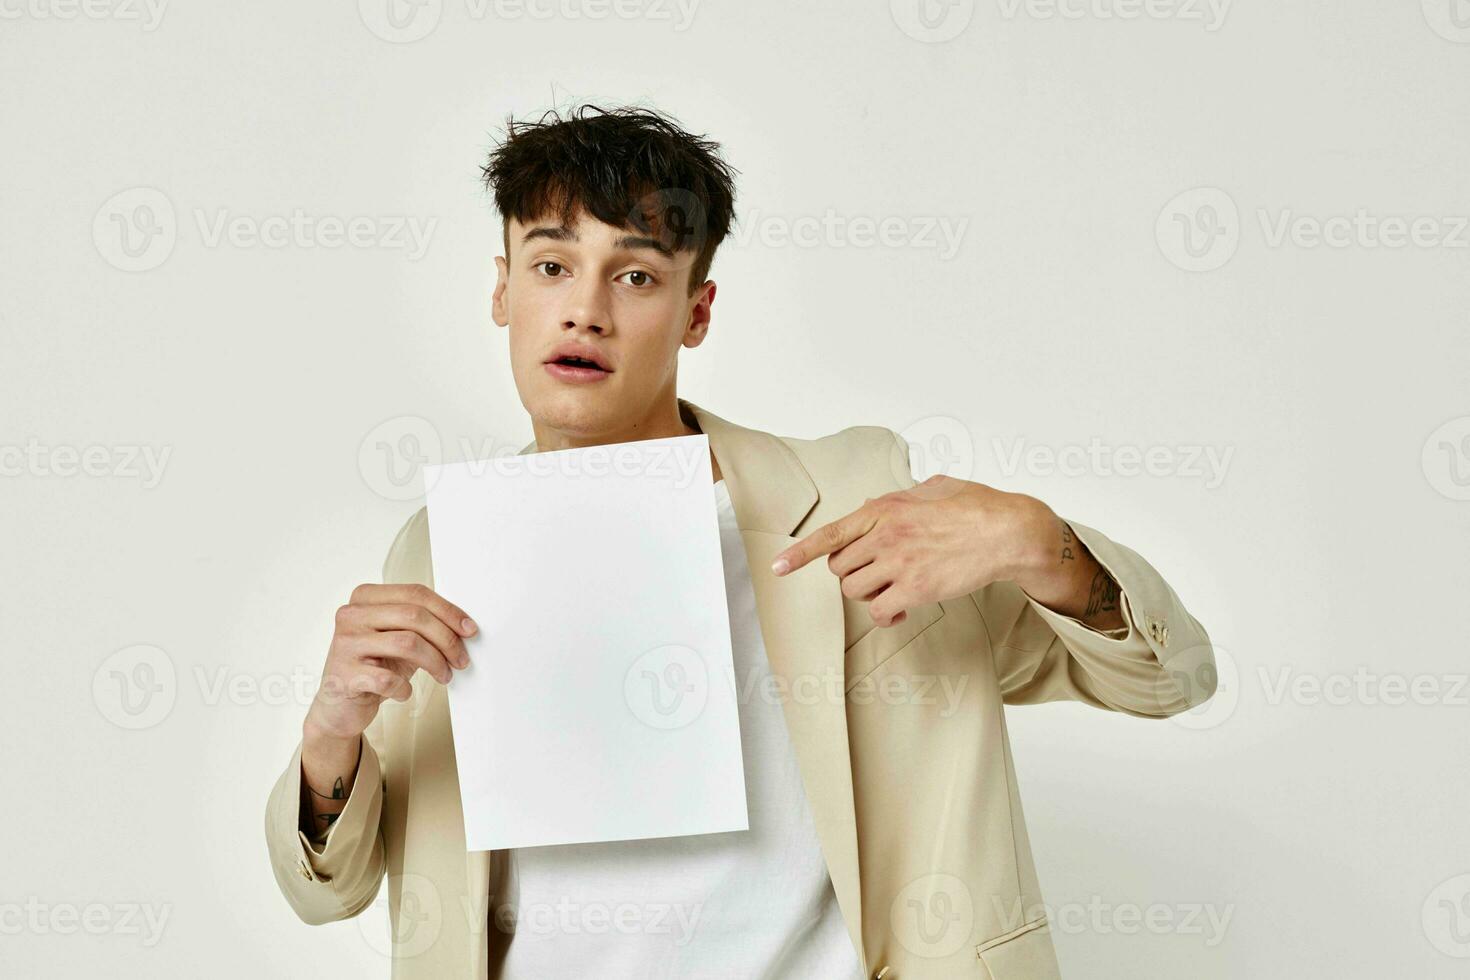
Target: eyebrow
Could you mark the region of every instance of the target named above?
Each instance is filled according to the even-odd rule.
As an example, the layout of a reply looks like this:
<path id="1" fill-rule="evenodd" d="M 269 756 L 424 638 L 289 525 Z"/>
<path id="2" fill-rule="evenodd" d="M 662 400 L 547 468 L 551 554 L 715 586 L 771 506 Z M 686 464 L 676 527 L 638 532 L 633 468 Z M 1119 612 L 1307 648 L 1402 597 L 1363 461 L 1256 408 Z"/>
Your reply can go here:
<path id="1" fill-rule="evenodd" d="M 624 250 L 649 249 L 667 257 L 673 258 L 673 250 L 657 239 L 651 237 L 625 234 L 615 239 L 613 243 L 614 248 Z M 581 240 L 573 230 L 565 226 L 538 226 L 527 232 L 521 239 L 523 246 L 535 239 L 542 238 L 560 242 L 577 242 Z"/>

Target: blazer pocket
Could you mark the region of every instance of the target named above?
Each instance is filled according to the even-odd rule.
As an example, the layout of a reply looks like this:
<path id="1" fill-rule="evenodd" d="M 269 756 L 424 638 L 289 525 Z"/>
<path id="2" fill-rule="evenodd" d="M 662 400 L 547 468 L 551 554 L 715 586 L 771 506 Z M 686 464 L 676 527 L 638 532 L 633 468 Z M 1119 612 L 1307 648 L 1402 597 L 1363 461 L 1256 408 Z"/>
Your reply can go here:
<path id="1" fill-rule="evenodd" d="M 976 946 L 977 955 L 988 971 L 992 980 L 1061 980 L 1047 917 L 1042 917 Z"/>
<path id="2" fill-rule="evenodd" d="M 874 627 L 860 637 L 847 648 L 845 660 L 847 677 L 846 689 L 850 690 L 856 683 L 894 655 L 926 629 L 945 615 L 940 603 L 928 603 L 908 609 L 904 621 L 892 627 Z"/>

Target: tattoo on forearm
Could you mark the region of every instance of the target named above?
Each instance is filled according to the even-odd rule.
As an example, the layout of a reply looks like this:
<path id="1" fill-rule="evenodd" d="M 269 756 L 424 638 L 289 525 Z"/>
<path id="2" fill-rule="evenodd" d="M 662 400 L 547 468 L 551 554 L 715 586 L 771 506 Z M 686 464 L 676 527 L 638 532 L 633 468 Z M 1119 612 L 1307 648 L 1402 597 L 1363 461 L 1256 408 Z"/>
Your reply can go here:
<path id="1" fill-rule="evenodd" d="M 1076 539 L 1069 525 L 1064 521 L 1059 520 L 1062 539 L 1062 546 L 1059 560 L 1063 562 L 1075 560 L 1076 554 L 1074 547 Z"/>
<path id="2" fill-rule="evenodd" d="M 334 783 L 330 794 L 323 794 L 308 785 L 308 789 L 315 795 L 324 799 L 341 800 L 346 799 L 346 794 L 344 786 L 344 778 L 338 777 Z"/>
<path id="3" fill-rule="evenodd" d="M 1089 596 L 1084 616 L 1092 616 L 1102 612 L 1114 611 L 1118 609 L 1119 587 L 1107 571 L 1100 569 L 1094 576 L 1089 589 Z"/>
<path id="4" fill-rule="evenodd" d="M 314 821 L 319 827 L 315 837 L 318 839 L 332 828 L 342 813 L 341 809 L 330 812 L 317 812 L 317 805 L 311 807 Z M 308 784 L 307 788 L 313 796 L 320 799 L 341 802 L 346 800 L 347 796 L 344 778 L 340 777 L 334 781 L 330 794 L 324 794 L 317 791 Z"/>

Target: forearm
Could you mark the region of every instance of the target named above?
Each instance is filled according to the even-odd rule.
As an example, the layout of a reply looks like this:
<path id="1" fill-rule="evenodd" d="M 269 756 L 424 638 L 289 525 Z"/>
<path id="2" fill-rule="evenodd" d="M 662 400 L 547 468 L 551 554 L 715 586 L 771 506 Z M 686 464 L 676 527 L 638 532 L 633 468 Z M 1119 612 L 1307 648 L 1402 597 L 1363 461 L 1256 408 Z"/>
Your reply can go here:
<path id="1" fill-rule="evenodd" d="M 1125 627 L 1121 605 L 1121 591 L 1118 585 L 1065 522 L 1054 514 L 1049 514 L 1049 519 L 1040 522 L 1030 554 L 1031 558 L 1016 577 L 1016 582 L 1031 598 L 1052 610 L 1071 617 L 1096 630 L 1107 631 Z"/>
<path id="2" fill-rule="evenodd" d="M 301 830 L 314 840 L 324 837 L 346 805 L 354 784 L 361 755 L 362 735 L 346 739 L 327 735 L 315 730 L 309 724 L 304 726 L 301 757 L 302 785 Z"/>

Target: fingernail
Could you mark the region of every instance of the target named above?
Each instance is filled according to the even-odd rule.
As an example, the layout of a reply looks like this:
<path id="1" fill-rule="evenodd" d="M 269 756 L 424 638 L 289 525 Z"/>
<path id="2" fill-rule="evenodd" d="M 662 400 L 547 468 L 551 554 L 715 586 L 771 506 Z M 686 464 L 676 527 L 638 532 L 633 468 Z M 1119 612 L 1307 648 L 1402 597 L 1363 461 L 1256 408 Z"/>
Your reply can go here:
<path id="1" fill-rule="evenodd" d="M 771 568 L 775 575 L 783 575 L 789 571 L 790 567 L 789 561 L 785 558 L 778 558 L 773 562 Z"/>
<path id="2" fill-rule="evenodd" d="M 472 635 L 478 631 L 478 627 L 474 620 L 468 617 L 465 617 L 462 622 L 462 630 L 468 635 Z"/>

